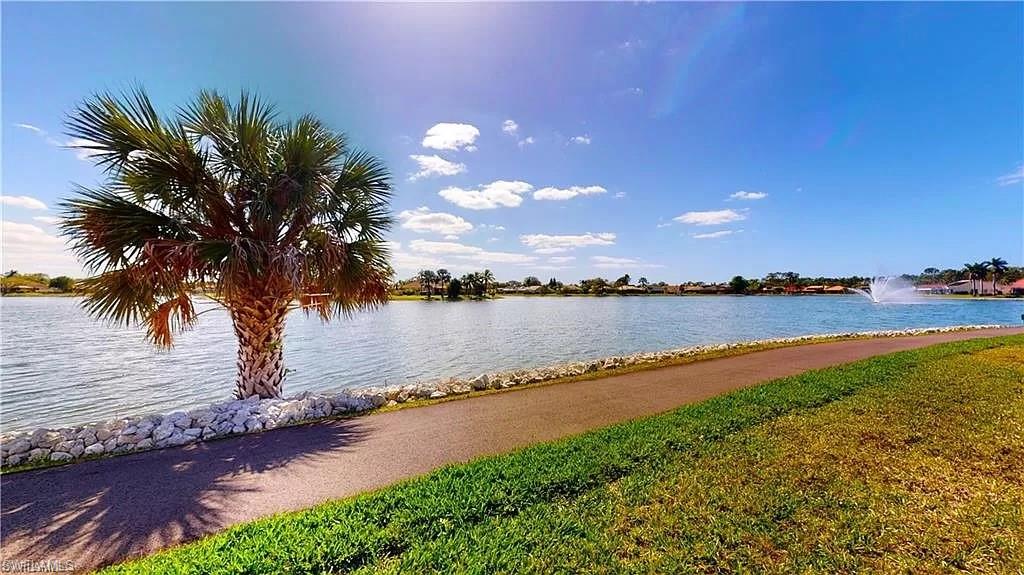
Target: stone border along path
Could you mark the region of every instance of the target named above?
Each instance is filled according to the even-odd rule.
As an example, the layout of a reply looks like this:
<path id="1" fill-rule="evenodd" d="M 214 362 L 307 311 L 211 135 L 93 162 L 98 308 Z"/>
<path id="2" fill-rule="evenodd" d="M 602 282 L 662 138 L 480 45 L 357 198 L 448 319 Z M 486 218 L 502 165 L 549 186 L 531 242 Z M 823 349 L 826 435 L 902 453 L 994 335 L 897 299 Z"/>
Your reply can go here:
<path id="1" fill-rule="evenodd" d="M 250 520 L 372 490 L 452 464 L 501 453 L 668 410 L 768 380 L 902 350 L 974 338 L 1024 334 L 1024 327 L 936 333 L 912 337 L 859 339 L 778 348 L 571 383 L 526 388 L 512 393 L 496 393 L 420 407 L 279 429 L 272 433 L 250 434 L 173 449 L 134 453 L 121 457 L 85 461 L 75 465 L 0 475 L 0 560 L 71 561 L 78 570 L 89 570 L 186 542 Z"/>
<path id="2" fill-rule="evenodd" d="M 377 388 L 362 388 L 331 393 L 306 392 L 290 398 L 262 400 L 256 398 L 219 402 L 205 408 L 161 414 L 115 419 L 109 421 L 59 429 L 42 428 L 0 436 L 0 468 L 15 468 L 21 465 L 51 462 L 62 463 L 101 455 L 120 454 L 179 446 L 235 435 L 252 433 L 334 417 L 357 414 L 388 405 L 394 405 L 420 399 L 435 399 L 489 389 L 504 389 L 605 370 L 759 346 L 766 344 L 794 344 L 814 340 L 844 339 L 854 337 L 892 337 L 1000 327 L 992 325 L 982 325 L 867 332 L 853 332 L 694 346 L 657 352 L 648 352 L 541 368 L 483 375 L 464 380 L 459 379 Z"/>

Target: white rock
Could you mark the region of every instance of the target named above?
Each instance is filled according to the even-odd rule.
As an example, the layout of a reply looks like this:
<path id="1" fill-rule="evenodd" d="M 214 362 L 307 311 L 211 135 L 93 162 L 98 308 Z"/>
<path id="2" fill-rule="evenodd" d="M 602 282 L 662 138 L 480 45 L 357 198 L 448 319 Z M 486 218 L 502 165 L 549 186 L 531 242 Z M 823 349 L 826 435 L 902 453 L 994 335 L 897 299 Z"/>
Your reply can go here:
<path id="1" fill-rule="evenodd" d="M 57 451 L 59 452 L 54 452 L 49 455 L 49 459 L 52 461 L 68 461 L 74 458 L 70 453 Z"/>
<path id="2" fill-rule="evenodd" d="M 83 452 L 85 456 L 92 455 L 96 455 L 104 453 L 104 447 L 102 443 L 95 443 L 85 447 Z"/>

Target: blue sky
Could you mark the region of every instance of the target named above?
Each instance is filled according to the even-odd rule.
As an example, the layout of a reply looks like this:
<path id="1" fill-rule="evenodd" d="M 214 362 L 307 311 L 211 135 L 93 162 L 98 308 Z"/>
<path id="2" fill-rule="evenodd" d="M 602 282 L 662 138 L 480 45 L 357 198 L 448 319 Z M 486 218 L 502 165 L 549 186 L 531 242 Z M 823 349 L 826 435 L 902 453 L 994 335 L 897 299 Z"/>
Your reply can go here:
<path id="1" fill-rule="evenodd" d="M 403 278 L 424 267 L 467 271 L 490 267 L 501 280 L 533 275 L 571 280 L 628 273 L 656 281 L 717 280 L 789 270 L 812 276 L 914 272 L 1000 256 L 1019 266 L 1024 256 L 1024 4 L 575 4 L 453 5 L 4 3 L 2 8 L 3 268 L 81 275 L 53 228 L 54 205 L 70 193 L 72 182 L 94 186 L 102 175 L 67 148 L 61 125 L 65 114 L 90 93 L 141 85 L 168 112 L 204 87 L 232 95 L 249 88 L 278 104 L 283 117 L 312 112 L 388 163 L 395 176 L 395 267 Z"/>

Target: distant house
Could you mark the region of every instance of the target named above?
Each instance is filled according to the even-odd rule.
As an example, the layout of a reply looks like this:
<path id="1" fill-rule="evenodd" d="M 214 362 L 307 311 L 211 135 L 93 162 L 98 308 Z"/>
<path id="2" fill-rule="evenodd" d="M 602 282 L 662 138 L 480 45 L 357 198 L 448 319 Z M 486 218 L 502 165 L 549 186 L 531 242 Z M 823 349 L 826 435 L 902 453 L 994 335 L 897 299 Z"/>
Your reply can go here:
<path id="1" fill-rule="evenodd" d="M 35 293 L 40 292 L 45 290 L 42 286 L 34 285 L 19 284 L 8 287 L 5 291 L 9 293 Z"/>
<path id="2" fill-rule="evenodd" d="M 1020 279 L 1004 287 L 1009 291 L 1005 292 L 1011 295 L 1020 296 L 1024 295 L 1024 279 Z"/>
<path id="3" fill-rule="evenodd" d="M 682 287 L 682 293 L 690 295 L 699 295 L 722 294 L 728 292 L 728 286 L 713 284 L 706 285 L 704 284 L 700 284 L 696 285 L 690 285 Z"/>
<path id="4" fill-rule="evenodd" d="M 810 294 L 823 293 L 826 287 L 822 285 L 811 285 L 804 287 L 801 291 L 801 293 L 808 293 Z"/>
<path id="5" fill-rule="evenodd" d="M 667 293 L 669 286 L 652 285 L 648 287 L 647 292 L 653 294 L 662 294 Z"/>
<path id="6" fill-rule="evenodd" d="M 976 289 L 978 295 L 988 295 L 1008 293 L 1009 287 L 1005 284 L 997 283 L 995 287 L 995 292 L 993 292 L 992 282 L 983 280 L 967 280 L 959 280 L 948 285 L 949 293 L 956 294 L 974 294 Z"/>
<path id="7" fill-rule="evenodd" d="M 949 285 L 936 283 L 937 284 L 923 284 L 915 286 L 915 292 L 920 294 L 935 295 L 947 294 L 951 293 Z"/>
<path id="8" fill-rule="evenodd" d="M 838 285 L 833 286 L 829 286 L 823 289 L 823 293 L 830 294 L 844 294 L 848 292 L 846 287 Z"/>
<path id="9" fill-rule="evenodd" d="M 626 285 L 617 287 L 617 292 L 622 295 L 634 295 L 647 293 L 645 289 L 638 286 Z"/>

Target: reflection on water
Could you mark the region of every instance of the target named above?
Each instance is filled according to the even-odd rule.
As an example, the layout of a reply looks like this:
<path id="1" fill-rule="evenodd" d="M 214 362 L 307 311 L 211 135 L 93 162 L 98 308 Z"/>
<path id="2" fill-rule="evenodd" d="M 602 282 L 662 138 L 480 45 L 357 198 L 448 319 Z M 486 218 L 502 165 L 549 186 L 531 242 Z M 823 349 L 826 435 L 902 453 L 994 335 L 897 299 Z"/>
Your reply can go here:
<path id="1" fill-rule="evenodd" d="M 394 302 L 381 309 L 327 324 L 299 313 L 289 317 L 284 344 L 288 369 L 285 393 L 406 382 L 546 365 L 583 359 L 699 344 L 833 332 L 970 324 L 1019 323 L 1024 301 L 935 300 L 915 306 L 875 305 L 858 296 L 764 297 L 511 298 L 485 302 Z M 233 389 L 235 341 L 227 316 L 221 309 L 202 315 L 197 330 L 181 335 L 172 351 L 158 351 L 144 341 L 142 329 L 111 326 L 91 319 L 80 308 L 77 298 L 3 298 L 0 302 L 0 403 L 3 431 L 78 423 L 202 405 L 231 396 Z"/>

